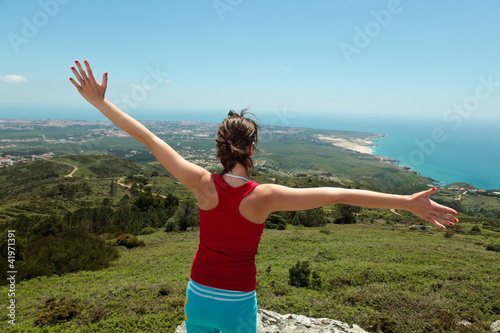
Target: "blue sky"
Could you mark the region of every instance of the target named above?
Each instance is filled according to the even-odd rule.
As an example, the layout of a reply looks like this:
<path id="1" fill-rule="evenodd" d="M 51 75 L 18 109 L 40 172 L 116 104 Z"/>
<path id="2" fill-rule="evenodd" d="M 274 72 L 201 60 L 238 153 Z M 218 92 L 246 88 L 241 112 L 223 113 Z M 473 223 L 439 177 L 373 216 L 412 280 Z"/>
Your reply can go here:
<path id="1" fill-rule="evenodd" d="M 142 109 L 211 110 L 239 109 L 251 105 L 255 112 L 285 108 L 289 113 L 410 115 L 448 117 L 450 123 L 462 115 L 450 109 L 458 103 L 469 108 L 468 114 L 483 119 L 498 117 L 500 109 L 500 41 L 500 0 L 471 1 L 443 0 L 402 1 L 262 0 L 219 0 L 147 1 L 139 2 L 56 0 L 30 1 L 0 0 L 0 105 L 81 106 L 86 104 L 69 81 L 73 59 L 89 60 L 96 76 L 100 78 L 105 71 L 109 72 L 108 99 L 125 108 Z"/>

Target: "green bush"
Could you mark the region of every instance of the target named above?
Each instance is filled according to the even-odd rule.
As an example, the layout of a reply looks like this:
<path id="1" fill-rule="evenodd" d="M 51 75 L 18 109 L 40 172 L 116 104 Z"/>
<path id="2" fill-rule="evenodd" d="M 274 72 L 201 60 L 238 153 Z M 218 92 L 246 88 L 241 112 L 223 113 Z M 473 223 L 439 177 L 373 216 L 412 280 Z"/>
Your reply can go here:
<path id="1" fill-rule="evenodd" d="M 369 319 L 369 323 L 368 328 L 372 332 L 396 333 L 398 333 L 397 324 L 394 320 L 388 317 L 384 316 L 376 315 L 372 315 Z"/>
<path id="2" fill-rule="evenodd" d="M 471 232 L 474 233 L 479 233 L 481 232 L 481 228 L 477 225 L 475 225 L 471 228 Z"/>
<path id="3" fill-rule="evenodd" d="M 311 270 L 309 267 L 309 261 L 298 261 L 293 267 L 289 269 L 289 285 L 297 287 L 308 287 L 310 282 L 309 278 L 311 274 Z"/>
<path id="4" fill-rule="evenodd" d="M 178 231 L 179 229 L 179 224 L 176 218 L 174 217 L 172 217 L 168 219 L 164 226 L 166 232 Z"/>
<path id="5" fill-rule="evenodd" d="M 124 246 L 128 248 L 128 249 L 140 246 L 145 246 L 145 245 L 144 241 L 140 240 L 135 236 L 132 234 L 125 233 L 125 234 L 120 235 L 113 243 L 114 246 Z"/>
<path id="6" fill-rule="evenodd" d="M 486 246 L 486 250 L 490 251 L 499 252 L 500 252 L 500 244 L 489 244 Z"/>
<path id="7" fill-rule="evenodd" d="M 360 207 L 343 204 L 338 204 L 337 207 L 338 216 L 336 218 L 334 222 L 336 224 L 351 224 L 356 223 L 356 220 L 355 213 L 359 213 L 362 209 Z"/>
<path id="8" fill-rule="evenodd" d="M 196 204 L 194 200 L 190 199 L 181 203 L 177 208 L 173 216 L 177 220 L 177 224 L 180 231 L 186 231 L 190 227 L 194 227 L 199 225 L 199 211 Z"/>
<path id="9" fill-rule="evenodd" d="M 322 288 L 322 280 L 320 275 L 315 271 L 312 272 L 311 287 L 316 290 L 321 290 Z"/>
<path id="10" fill-rule="evenodd" d="M 54 325 L 68 321 L 75 317 L 79 313 L 78 304 L 76 300 L 67 300 L 64 298 L 58 300 L 54 298 L 46 300 L 43 312 L 38 315 L 35 319 L 35 323 L 39 326 Z"/>
<path id="11" fill-rule="evenodd" d="M 145 246 L 145 242 L 143 240 L 139 240 L 138 238 L 134 236 L 127 241 L 126 246 L 128 249 L 141 246 Z"/>
<path id="12" fill-rule="evenodd" d="M 143 229 L 142 229 L 140 234 L 143 235 L 147 235 L 152 234 L 156 232 L 156 229 L 152 227 L 147 227 Z"/>
<path id="13" fill-rule="evenodd" d="M 118 252 L 101 238 L 92 235 L 82 228 L 70 228 L 63 223 L 61 219 L 54 215 L 37 220 L 31 227 L 24 229 L 28 232 L 23 236 L 16 234 L 16 265 L 19 280 L 25 280 L 40 276 L 58 275 L 83 270 L 97 270 L 108 267 L 111 261 L 118 258 Z M 7 233 L 0 235 L 0 247 L 5 250 L 0 253 L 0 258 L 3 263 L 7 263 Z M 0 285 L 6 284 L 5 273 L 1 273 L 2 278 Z M 5 268 L 2 272 L 9 271 Z"/>
<path id="14" fill-rule="evenodd" d="M 265 223 L 265 227 L 269 229 L 285 230 L 286 226 L 286 222 L 284 218 L 277 214 L 273 213 L 268 216 L 268 217 Z"/>

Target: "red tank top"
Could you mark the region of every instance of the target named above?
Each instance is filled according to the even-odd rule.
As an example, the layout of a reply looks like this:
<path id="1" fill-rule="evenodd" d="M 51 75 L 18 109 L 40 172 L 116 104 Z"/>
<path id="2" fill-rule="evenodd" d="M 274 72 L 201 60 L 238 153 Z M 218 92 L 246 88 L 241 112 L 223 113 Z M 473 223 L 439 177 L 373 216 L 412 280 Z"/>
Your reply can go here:
<path id="1" fill-rule="evenodd" d="M 255 257 L 265 224 L 256 224 L 242 217 L 239 211 L 240 202 L 258 185 L 256 182 L 250 181 L 239 187 L 231 187 L 219 174 L 213 174 L 213 179 L 218 195 L 218 205 L 213 210 L 200 210 L 200 245 L 194 258 L 191 273 L 191 279 L 200 284 L 215 288 L 246 292 L 256 290 L 256 278 Z"/>

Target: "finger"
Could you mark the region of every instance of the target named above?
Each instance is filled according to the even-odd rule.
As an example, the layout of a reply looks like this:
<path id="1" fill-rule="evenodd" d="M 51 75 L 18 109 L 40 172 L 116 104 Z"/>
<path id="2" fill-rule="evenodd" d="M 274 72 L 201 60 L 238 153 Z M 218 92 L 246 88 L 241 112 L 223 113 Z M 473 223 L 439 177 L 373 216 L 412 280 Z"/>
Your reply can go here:
<path id="1" fill-rule="evenodd" d="M 79 90 L 81 89 L 80 84 L 79 86 L 73 78 L 70 78 L 70 80 L 75 87 Z"/>
<path id="2" fill-rule="evenodd" d="M 108 73 L 106 71 L 103 75 L 102 86 L 104 90 L 105 92 L 107 88 L 108 77 Z"/>
<path id="3" fill-rule="evenodd" d="M 78 81 L 79 81 L 81 85 L 83 84 L 83 80 L 79 73 L 78 72 L 75 67 L 71 67 L 71 69 L 73 72 Z"/>
<path id="4" fill-rule="evenodd" d="M 450 214 L 457 215 L 457 211 L 451 208 L 437 203 L 433 201 L 432 201 L 435 207 L 440 210 Z"/>
<path id="5" fill-rule="evenodd" d="M 81 64 L 77 59 L 75 62 L 82 77 L 83 81 L 88 80 L 87 74 L 83 68 Z"/>
<path id="6" fill-rule="evenodd" d="M 459 222 L 459 221 L 454 215 L 441 211 L 436 211 L 435 214 L 437 216 L 444 219 L 449 220 L 455 223 Z"/>
<path id="7" fill-rule="evenodd" d="M 434 188 L 427 190 L 423 192 L 422 191 L 423 196 L 428 197 L 436 192 L 437 188 L 436 187 L 432 187 Z"/>
<path id="8" fill-rule="evenodd" d="M 94 79 L 93 73 L 91 69 L 90 65 L 87 60 L 84 60 L 84 63 L 86 67 L 89 78 L 91 81 L 95 81 L 95 77 Z"/>
<path id="9" fill-rule="evenodd" d="M 450 221 L 443 219 L 437 216 L 434 216 L 433 219 L 435 222 L 438 222 L 438 224 L 452 226 L 454 226 L 454 223 Z"/>
<path id="10" fill-rule="evenodd" d="M 441 229 L 446 229 L 446 227 L 434 219 L 433 218 L 429 218 L 428 220 L 427 218 L 427 221 L 435 225 Z"/>

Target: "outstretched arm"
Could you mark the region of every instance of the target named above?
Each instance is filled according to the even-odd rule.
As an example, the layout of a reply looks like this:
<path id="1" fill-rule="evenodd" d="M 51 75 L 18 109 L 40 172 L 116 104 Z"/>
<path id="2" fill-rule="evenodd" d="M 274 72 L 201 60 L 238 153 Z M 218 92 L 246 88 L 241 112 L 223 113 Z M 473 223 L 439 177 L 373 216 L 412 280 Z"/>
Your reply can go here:
<path id="1" fill-rule="evenodd" d="M 411 195 L 395 195 L 363 190 L 359 190 L 338 188 L 320 188 L 298 189 L 271 184 L 259 186 L 265 199 L 263 203 L 265 206 L 265 211 L 269 213 L 273 211 L 294 211 L 315 208 L 331 204 L 340 203 L 371 208 L 401 209 L 409 211 L 431 223 L 443 229 L 447 226 L 452 226 L 459 220 L 454 216 L 458 213 L 450 208 L 439 204 L 429 199 L 429 196 L 436 192 L 436 188 L 431 189 Z"/>
<path id="2" fill-rule="evenodd" d="M 86 72 L 79 61 L 75 61 L 77 68 L 73 67 L 71 68 L 78 82 L 71 78 L 70 79 L 81 95 L 91 104 L 102 112 L 111 121 L 130 135 L 145 145 L 155 156 L 162 165 L 177 179 L 193 191 L 196 191 L 200 185 L 202 179 L 209 178 L 210 173 L 204 169 L 194 164 L 187 161 L 166 143 L 157 137 L 139 122 L 121 110 L 106 99 L 105 94 L 107 86 L 108 77 L 107 73 L 104 73 L 102 83 L 98 83 L 94 77 L 89 62 L 85 61 Z"/>

